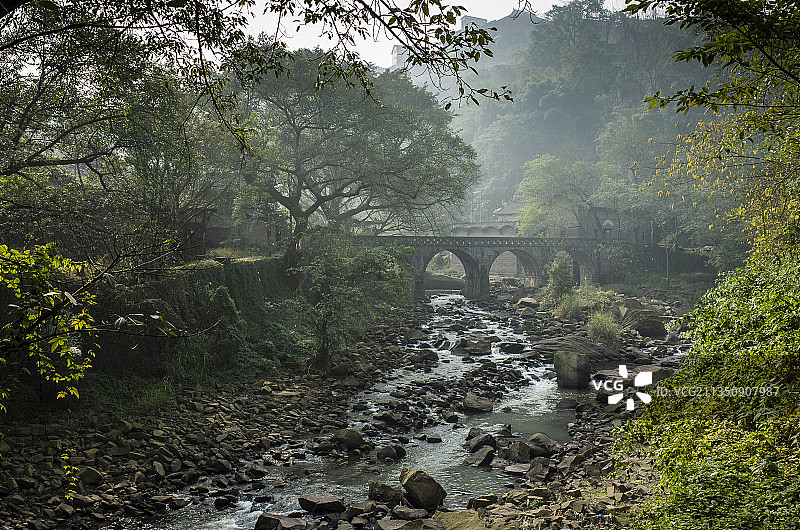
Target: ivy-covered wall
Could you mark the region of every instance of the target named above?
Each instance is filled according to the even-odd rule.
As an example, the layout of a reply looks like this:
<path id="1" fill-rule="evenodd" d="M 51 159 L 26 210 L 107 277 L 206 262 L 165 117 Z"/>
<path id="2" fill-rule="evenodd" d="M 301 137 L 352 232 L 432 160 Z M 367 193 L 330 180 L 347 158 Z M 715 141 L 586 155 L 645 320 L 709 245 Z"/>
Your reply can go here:
<path id="1" fill-rule="evenodd" d="M 114 288 L 107 287 L 98 295 L 99 317 L 109 323 L 120 322 L 119 332 L 102 333 L 97 342 L 98 352 L 94 365 L 96 369 L 117 376 L 135 374 L 144 377 L 171 377 L 187 381 L 206 374 L 211 370 L 228 365 L 243 349 L 255 347 L 269 340 L 274 331 L 270 304 L 287 295 L 286 277 L 282 259 L 275 257 L 229 261 L 222 263 L 208 261 L 175 270 L 167 275 L 125 283 L 120 281 Z M 177 329 L 177 337 L 165 336 L 157 327 L 163 325 L 154 315 L 160 315 Z M 142 326 L 120 321 L 122 316 L 141 322 Z"/>

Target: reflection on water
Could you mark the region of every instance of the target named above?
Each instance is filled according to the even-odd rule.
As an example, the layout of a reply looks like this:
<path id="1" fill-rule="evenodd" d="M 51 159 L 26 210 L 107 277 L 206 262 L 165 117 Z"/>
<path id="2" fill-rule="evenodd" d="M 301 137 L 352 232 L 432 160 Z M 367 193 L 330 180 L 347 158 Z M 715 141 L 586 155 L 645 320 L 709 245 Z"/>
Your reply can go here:
<path id="1" fill-rule="evenodd" d="M 408 455 L 399 462 L 392 464 L 368 463 L 359 458 L 342 461 L 309 455 L 307 460 L 288 467 L 273 467 L 264 479 L 265 489 L 248 492 L 248 497 L 269 496 L 266 502 L 240 501 L 234 509 L 217 511 L 212 504 L 194 505 L 160 517 L 154 521 L 128 520 L 117 521 L 111 528 L 128 529 L 252 529 L 260 512 L 289 513 L 300 509 L 296 499 L 299 495 L 315 493 L 331 493 L 342 496 L 350 503 L 366 499 L 369 483 L 379 479 L 396 485 L 401 467 L 423 468 L 439 481 L 448 493 L 445 505 L 453 508 L 464 507 L 469 498 L 488 493 L 502 493 L 513 479 L 499 470 L 488 471 L 460 464 L 467 455 L 463 446 L 467 433 L 471 427 L 481 427 L 490 432 L 499 430 L 500 425 L 511 424 L 514 434 L 523 438 L 535 432 L 543 432 L 560 442 L 569 439 L 565 426 L 574 419 L 573 411 L 556 410 L 558 400 L 577 395 L 558 389 L 554 380 L 540 378 L 546 368 L 522 366 L 516 356 L 500 352 L 496 343 L 489 358 L 498 364 L 519 369 L 532 382 L 519 390 L 512 391 L 497 405 L 493 413 L 469 416 L 457 427 L 445 424 L 424 428 L 420 434 L 441 436 L 442 443 L 431 443 L 414 439 L 405 445 Z M 525 336 L 513 332 L 509 322 L 500 321 L 495 315 L 466 302 L 462 296 L 454 293 L 442 293 L 432 297 L 431 304 L 435 310 L 425 328 L 430 334 L 446 336 L 452 342 L 459 334 L 448 329 L 455 321 L 477 319 L 486 327 L 478 330 L 499 336 L 504 341 L 528 341 Z M 388 393 L 422 379 L 458 379 L 463 373 L 476 367 L 448 350 L 437 350 L 440 360 L 436 367 L 424 374 L 402 369 L 396 371 L 357 398 L 369 404 L 367 411 L 351 413 L 351 425 L 358 427 L 371 422 L 379 404 L 390 400 Z"/>

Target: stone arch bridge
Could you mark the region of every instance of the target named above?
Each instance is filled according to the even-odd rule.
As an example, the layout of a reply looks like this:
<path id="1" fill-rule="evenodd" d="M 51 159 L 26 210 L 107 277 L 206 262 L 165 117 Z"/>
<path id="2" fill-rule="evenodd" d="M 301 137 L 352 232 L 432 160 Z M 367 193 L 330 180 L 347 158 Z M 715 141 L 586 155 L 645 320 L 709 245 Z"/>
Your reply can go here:
<path id="1" fill-rule="evenodd" d="M 462 293 L 469 298 L 477 298 L 489 294 L 489 272 L 495 260 L 502 254 L 508 251 L 515 255 L 522 266 L 527 284 L 531 286 L 541 286 L 544 280 L 546 266 L 551 263 L 555 254 L 562 250 L 569 253 L 575 263 L 581 284 L 605 280 L 608 254 L 601 245 L 610 242 L 594 239 L 550 238 L 443 236 L 362 236 L 361 239 L 373 244 L 406 246 L 414 250 L 406 259 L 413 268 L 414 286 L 414 297 L 424 298 L 424 274 L 430 260 L 441 251 L 449 251 L 459 259 L 465 271 L 465 287 Z M 625 242 L 613 241 L 617 245 Z"/>

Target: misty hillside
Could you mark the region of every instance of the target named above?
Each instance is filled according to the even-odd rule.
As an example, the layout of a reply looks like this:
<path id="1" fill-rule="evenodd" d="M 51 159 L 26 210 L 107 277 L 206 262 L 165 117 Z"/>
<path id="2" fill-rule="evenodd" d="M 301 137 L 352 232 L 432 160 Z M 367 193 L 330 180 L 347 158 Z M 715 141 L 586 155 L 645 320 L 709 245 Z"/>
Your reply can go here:
<path id="1" fill-rule="evenodd" d="M 710 73 L 699 68 L 676 64 L 672 58 L 673 51 L 697 43 L 691 33 L 664 26 L 661 20 L 631 18 L 623 14 L 597 10 L 598 2 L 582 1 L 555 8 L 532 25 L 528 40 L 511 55 L 504 32 L 514 33 L 513 44 L 519 44 L 519 22 L 513 26 L 493 22 L 488 25 L 497 27 L 498 58 L 508 58 L 505 62 L 493 61 L 477 66 L 483 84 L 507 84 L 512 92 L 514 102 L 481 101 L 480 105 L 461 106 L 453 125 L 476 150 L 484 175 L 482 185 L 475 190 L 476 200 L 484 203 L 479 211 L 490 211 L 513 199 L 524 174 L 523 165 L 537 155 L 550 153 L 558 157 L 617 165 L 624 174 L 635 161 L 647 166 L 689 121 L 671 111 L 649 113 L 642 99 L 659 91 L 670 93 L 685 86 L 704 84 Z M 650 178 L 641 172 L 636 176 L 640 180 Z M 676 132 L 675 123 L 682 125 Z"/>

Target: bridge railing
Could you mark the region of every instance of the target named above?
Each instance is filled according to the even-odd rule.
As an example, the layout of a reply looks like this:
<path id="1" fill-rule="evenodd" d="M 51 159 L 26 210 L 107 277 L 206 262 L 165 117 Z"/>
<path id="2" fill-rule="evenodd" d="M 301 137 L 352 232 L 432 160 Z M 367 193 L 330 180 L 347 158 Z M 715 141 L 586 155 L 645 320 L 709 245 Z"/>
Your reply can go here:
<path id="1" fill-rule="evenodd" d="M 621 240 L 608 240 L 588 238 L 536 238 L 509 236 L 423 236 L 401 235 L 399 236 L 356 236 L 360 240 L 376 244 L 393 244 L 412 247 L 462 247 L 477 246 L 530 247 L 549 247 L 553 248 L 566 247 L 587 246 L 596 247 L 602 244 L 620 245 L 633 247 L 639 245 Z"/>

